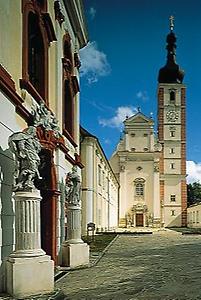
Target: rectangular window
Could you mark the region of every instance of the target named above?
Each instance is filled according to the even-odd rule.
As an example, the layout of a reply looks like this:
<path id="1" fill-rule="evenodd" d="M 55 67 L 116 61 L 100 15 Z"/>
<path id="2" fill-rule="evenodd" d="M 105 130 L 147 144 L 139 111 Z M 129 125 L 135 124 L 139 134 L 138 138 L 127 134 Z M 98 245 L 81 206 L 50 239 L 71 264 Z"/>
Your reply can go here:
<path id="1" fill-rule="evenodd" d="M 102 181 L 103 189 L 105 189 L 105 174 L 103 170 L 102 177 Z"/>
<path id="2" fill-rule="evenodd" d="M 174 195 L 170 195 L 170 200 L 171 202 L 175 202 L 176 200 L 176 195 L 172 194 Z"/>
<path id="3" fill-rule="evenodd" d="M 171 129 L 170 133 L 170 137 L 175 137 L 175 131 L 172 131 Z"/>
<path id="4" fill-rule="evenodd" d="M 170 154 L 174 154 L 175 153 L 175 149 L 173 148 L 168 149 L 170 150 Z"/>
<path id="5" fill-rule="evenodd" d="M 175 210 L 171 210 L 171 216 L 175 216 Z"/>
<path id="6" fill-rule="evenodd" d="M 196 214 L 196 223 L 199 223 L 199 211 L 197 211 Z"/>
<path id="7" fill-rule="evenodd" d="M 174 163 L 170 163 L 170 169 L 175 169 L 175 164 Z"/>
<path id="8" fill-rule="evenodd" d="M 193 211 L 193 223 L 195 223 L 195 211 Z"/>
<path id="9" fill-rule="evenodd" d="M 132 132 L 131 137 L 135 137 L 135 133 L 133 133 Z"/>
<path id="10" fill-rule="evenodd" d="M 107 189 L 108 195 L 110 192 L 110 188 L 109 190 L 110 185 L 109 182 L 110 184 L 109 179 L 108 177 L 107 180 Z"/>
<path id="11" fill-rule="evenodd" d="M 73 138 L 74 134 L 74 125 L 73 121 L 74 117 L 73 98 L 71 91 L 70 84 L 69 80 L 65 80 L 64 83 L 64 127 Z"/>
<path id="12" fill-rule="evenodd" d="M 191 212 L 190 215 L 190 222 L 192 225 L 193 221 L 193 212 Z"/>
<path id="13" fill-rule="evenodd" d="M 98 165 L 98 184 L 101 185 L 101 167 L 102 166 Z"/>

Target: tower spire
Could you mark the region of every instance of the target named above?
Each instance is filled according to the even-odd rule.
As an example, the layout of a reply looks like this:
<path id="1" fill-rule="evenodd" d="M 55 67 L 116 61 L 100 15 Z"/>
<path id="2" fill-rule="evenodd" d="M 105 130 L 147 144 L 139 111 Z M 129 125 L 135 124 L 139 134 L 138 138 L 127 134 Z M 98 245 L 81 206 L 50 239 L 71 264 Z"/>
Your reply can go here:
<path id="1" fill-rule="evenodd" d="M 167 44 L 166 46 L 167 52 L 167 60 L 166 65 L 162 68 L 160 69 L 158 79 L 159 83 L 182 83 L 184 75 L 184 71 L 181 70 L 179 66 L 176 62 L 176 37 L 174 31 L 173 33 L 174 27 L 174 17 L 172 16 L 171 15 L 169 19 L 170 23 L 170 32 L 167 36 L 166 40 Z"/>
<path id="2" fill-rule="evenodd" d="M 171 15 L 169 18 L 170 22 L 170 31 L 173 31 L 174 29 L 174 16 Z"/>

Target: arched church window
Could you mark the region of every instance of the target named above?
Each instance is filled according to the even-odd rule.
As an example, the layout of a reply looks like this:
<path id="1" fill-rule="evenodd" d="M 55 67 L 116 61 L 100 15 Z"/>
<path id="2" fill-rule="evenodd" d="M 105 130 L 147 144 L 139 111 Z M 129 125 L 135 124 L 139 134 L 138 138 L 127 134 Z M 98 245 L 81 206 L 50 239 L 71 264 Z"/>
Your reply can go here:
<path id="1" fill-rule="evenodd" d="M 50 15 L 47 11 L 47 0 L 36 0 L 32 1 L 28 0 L 21 0 L 22 4 L 23 22 L 22 26 L 23 30 L 23 35 L 22 42 L 23 40 L 22 51 L 22 79 L 20 79 L 20 87 L 27 90 L 30 95 L 38 102 L 45 101 L 48 106 L 48 49 L 51 42 L 56 40 L 56 37 Z"/>
<path id="2" fill-rule="evenodd" d="M 71 41 L 70 34 L 66 33 L 63 38 L 63 56 L 62 60 L 63 66 L 63 112 L 64 110 L 63 119 L 63 123 L 64 135 L 67 135 L 68 139 L 69 137 L 74 138 L 74 121 L 75 123 L 74 117 L 75 115 L 74 110 L 75 108 L 73 88 L 72 78 L 73 72 L 73 61 L 71 47 Z"/>
<path id="3" fill-rule="evenodd" d="M 145 180 L 142 178 L 137 178 L 134 180 L 135 192 L 135 196 L 142 197 L 144 196 Z"/>
<path id="4" fill-rule="evenodd" d="M 175 102 L 176 98 L 176 94 L 175 91 L 171 90 L 173 91 L 170 91 L 170 102 Z"/>
<path id="5" fill-rule="evenodd" d="M 144 184 L 140 183 L 137 183 L 136 186 L 136 196 L 143 196 L 144 194 Z"/>
<path id="6" fill-rule="evenodd" d="M 31 83 L 38 92 L 44 99 L 45 97 L 45 63 L 44 44 L 42 35 L 40 30 L 38 16 L 30 11 L 28 18 L 28 69 L 29 79 Z"/>

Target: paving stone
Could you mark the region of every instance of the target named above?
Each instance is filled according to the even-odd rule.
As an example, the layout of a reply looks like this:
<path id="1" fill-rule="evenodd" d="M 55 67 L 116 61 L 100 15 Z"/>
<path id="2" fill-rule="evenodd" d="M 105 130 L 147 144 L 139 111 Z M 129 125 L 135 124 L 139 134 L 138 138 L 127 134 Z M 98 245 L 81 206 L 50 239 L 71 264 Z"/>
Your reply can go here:
<path id="1" fill-rule="evenodd" d="M 87 300 L 103 299 L 108 300 L 132 300 L 201 300 L 201 291 L 200 287 L 201 279 L 201 236 L 175 234 L 167 233 L 142 236 L 124 235 L 119 236 L 107 251 L 98 264 L 91 268 L 77 270 L 70 272 L 56 283 L 56 287 L 62 290 L 68 299 Z"/>

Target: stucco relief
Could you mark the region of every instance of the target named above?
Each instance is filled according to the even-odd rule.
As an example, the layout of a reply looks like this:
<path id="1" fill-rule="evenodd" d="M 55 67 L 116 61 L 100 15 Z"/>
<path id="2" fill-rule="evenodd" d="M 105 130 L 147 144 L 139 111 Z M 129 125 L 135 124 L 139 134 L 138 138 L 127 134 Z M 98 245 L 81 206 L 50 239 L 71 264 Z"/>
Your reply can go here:
<path id="1" fill-rule="evenodd" d="M 148 206 L 142 203 L 137 203 L 135 206 L 134 204 L 131 210 L 133 212 L 147 212 L 148 208 L 146 207 Z"/>

